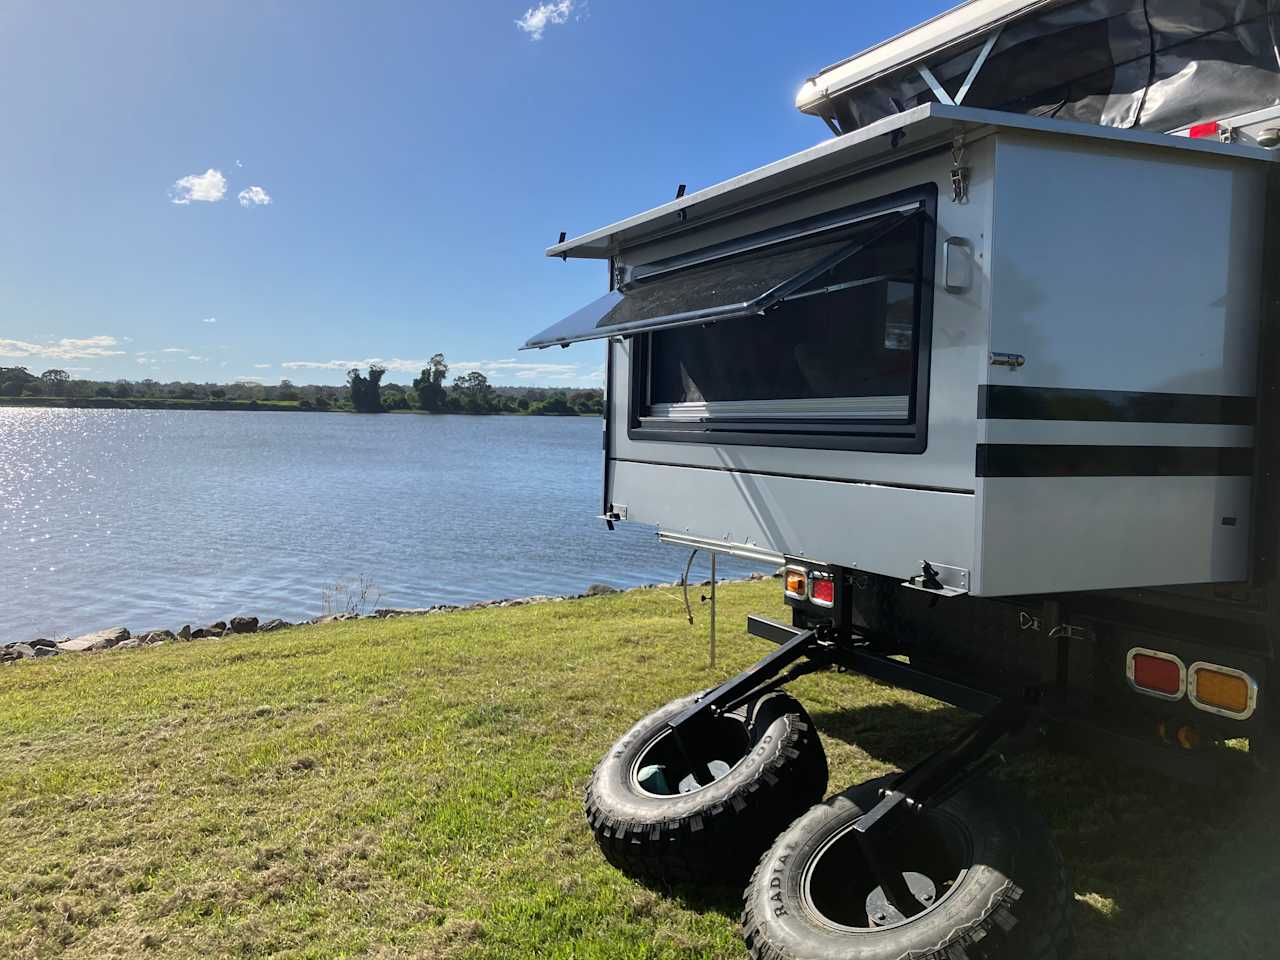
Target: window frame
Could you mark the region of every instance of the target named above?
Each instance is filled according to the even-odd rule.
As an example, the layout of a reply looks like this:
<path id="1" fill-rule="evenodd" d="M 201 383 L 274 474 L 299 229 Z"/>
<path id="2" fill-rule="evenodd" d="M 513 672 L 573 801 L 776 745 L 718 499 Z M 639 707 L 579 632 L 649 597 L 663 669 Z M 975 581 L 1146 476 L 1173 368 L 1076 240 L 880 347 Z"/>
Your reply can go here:
<path id="1" fill-rule="evenodd" d="M 722 444 L 912 454 L 921 454 L 928 448 L 928 407 L 937 249 L 937 184 L 932 182 L 835 211 L 828 215 L 834 220 L 868 217 L 890 212 L 913 200 L 921 205 L 919 229 L 922 235 L 917 264 L 913 387 L 909 395 L 907 420 L 864 417 L 842 418 L 819 414 L 786 416 L 723 417 L 718 427 L 715 418 L 693 421 L 672 420 L 653 426 L 648 397 L 652 332 L 632 335 L 627 434 L 632 441 Z M 804 234 L 811 219 L 790 225 L 796 234 Z M 751 250 L 753 237 L 744 237 L 741 242 L 744 252 Z M 787 227 L 769 234 L 788 234 Z"/>

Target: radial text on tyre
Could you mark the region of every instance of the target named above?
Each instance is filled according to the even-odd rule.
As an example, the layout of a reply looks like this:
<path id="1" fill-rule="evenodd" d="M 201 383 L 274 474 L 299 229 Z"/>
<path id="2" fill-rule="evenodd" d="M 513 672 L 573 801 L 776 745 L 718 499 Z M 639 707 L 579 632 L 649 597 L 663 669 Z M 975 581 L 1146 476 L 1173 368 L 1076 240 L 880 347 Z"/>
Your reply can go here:
<path id="1" fill-rule="evenodd" d="M 1061 858 L 1045 824 L 1022 800 L 1001 785 L 985 779 L 974 780 L 934 808 L 916 814 L 891 837 L 906 882 L 925 909 L 905 918 L 886 901 L 853 833 L 853 823 L 879 799 L 880 789 L 893 781 L 885 777 L 851 789 L 812 809 L 781 834 L 759 863 L 744 895 L 743 933 L 754 960 L 1060 960 L 1070 955 L 1069 883 Z"/>

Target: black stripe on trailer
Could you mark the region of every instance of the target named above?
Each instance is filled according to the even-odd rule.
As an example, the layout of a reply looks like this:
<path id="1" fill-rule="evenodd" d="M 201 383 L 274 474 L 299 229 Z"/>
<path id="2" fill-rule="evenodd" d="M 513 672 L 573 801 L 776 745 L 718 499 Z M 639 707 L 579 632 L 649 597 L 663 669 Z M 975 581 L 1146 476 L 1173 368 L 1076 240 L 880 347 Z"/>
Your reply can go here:
<path id="1" fill-rule="evenodd" d="M 1172 477 L 1253 476 L 1254 450 L 1250 447 L 1208 447 L 1023 444 L 978 444 L 976 454 L 976 477 Z"/>
<path id="2" fill-rule="evenodd" d="M 978 389 L 978 419 L 1063 421 L 1251 425 L 1255 423 L 1258 403 L 1255 397 L 1034 387 L 1007 385 L 980 385 Z"/>

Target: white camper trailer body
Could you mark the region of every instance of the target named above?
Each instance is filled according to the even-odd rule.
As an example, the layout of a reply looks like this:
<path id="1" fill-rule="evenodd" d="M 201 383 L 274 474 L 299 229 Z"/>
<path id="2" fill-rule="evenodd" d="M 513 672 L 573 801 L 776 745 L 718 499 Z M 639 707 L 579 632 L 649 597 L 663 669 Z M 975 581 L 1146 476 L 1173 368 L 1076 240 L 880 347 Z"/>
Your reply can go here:
<path id="1" fill-rule="evenodd" d="M 1067 960 L 1072 888 L 1045 825 L 979 774 L 1008 751 L 1043 741 L 1218 785 L 1231 771 L 1280 769 L 1280 712 L 1269 703 L 1280 633 L 1280 0 L 976 0 L 815 76 L 796 100 L 838 135 L 827 143 L 548 249 L 549 256 L 608 260 L 609 292 L 529 341 L 527 347 L 607 342 L 603 518 L 653 524 L 668 543 L 785 565 L 781 585 L 791 624 L 749 616 L 748 633 L 779 645 L 740 675 L 656 709 L 617 741 L 593 772 L 584 803 L 603 855 L 624 871 L 667 884 L 741 878 L 755 865 L 744 896 L 743 937 L 755 960 L 954 958 Z M 801 675 L 835 666 L 981 714 L 970 728 L 903 773 L 852 787 L 826 802 L 826 760 L 811 717 L 779 688 Z"/>
<path id="2" fill-rule="evenodd" d="M 729 249 L 743 238 L 784 236 L 792 224 L 808 230 L 836 211 L 850 218 L 928 198 L 913 350 L 916 392 L 863 411 L 789 397 L 764 433 L 738 432 L 734 404 L 653 404 L 638 353 L 657 332 L 609 337 L 606 514 L 657 526 L 670 540 L 746 556 L 799 557 L 911 581 L 931 564 L 949 590 L 989 596 L 1244 580 L 1249 577 L 1256 383 L 1266 175 L 1275 154 L 1264 149 L 930 104 L 884 120 L 751 173 L 550 249 L 550 255 L 609 257 L 623 288 L 648 265 Z M 720 349 L 757 350 L 742 319 L 724 319 Z M 837 322 L 885 325 L 885 315 L 854 315 Z M 885 448 L 884 429 L 907 442 Z"/>

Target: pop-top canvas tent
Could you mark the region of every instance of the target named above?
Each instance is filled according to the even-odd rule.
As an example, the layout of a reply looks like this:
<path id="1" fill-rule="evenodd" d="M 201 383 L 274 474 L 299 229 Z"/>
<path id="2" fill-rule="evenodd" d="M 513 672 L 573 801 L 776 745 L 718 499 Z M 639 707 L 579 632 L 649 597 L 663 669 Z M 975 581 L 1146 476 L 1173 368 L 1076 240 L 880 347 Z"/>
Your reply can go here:
<path id="1" fill-rule="evenodd" d="M 844 133 L 924 103 L 937 101 L 1127 128 L 1169 132 L 1280 103 L 1280 0 L 992 0 L 971 0 L 934 20 L 823 71 L 805 84 L 796 100 L 801 111 L 822 117 L 835 133 Z"/>

